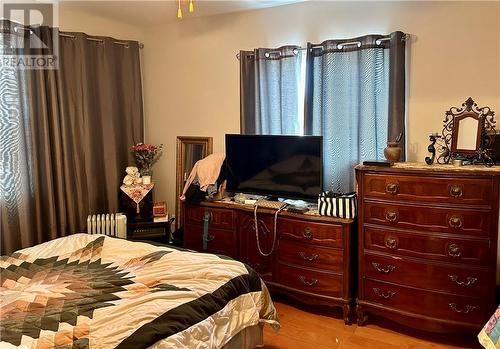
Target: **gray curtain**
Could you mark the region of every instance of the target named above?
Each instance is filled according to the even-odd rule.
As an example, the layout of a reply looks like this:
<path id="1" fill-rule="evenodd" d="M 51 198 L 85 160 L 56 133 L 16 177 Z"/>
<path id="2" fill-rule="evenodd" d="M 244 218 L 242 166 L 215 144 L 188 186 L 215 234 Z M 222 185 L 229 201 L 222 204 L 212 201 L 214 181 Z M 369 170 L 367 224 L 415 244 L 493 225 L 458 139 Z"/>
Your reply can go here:
<path id="1" fill-rule="evenodd" d="M 398 134 L 405 131 L 405 93 L 404 88 L 405 82 L 404 33 L 396 32 L 389 36 L 371 35 L 345 40 L 329 40 L 319 44 L 308 44 L 305 110 L 305 134 L 322 135 L 324 142 L 324 189 L 339 192 L 349 192 L 355 189 L 354 165 L 366 160 L 384 160 L 383 151 L 388 140 L 395 140 Z"/>
<path id="2" fill-rule="evenodd" d="M 28 70 L 22 83 L 27 87 L 19 93 L 21 110 L 18 124 L 26 131 L 24 151 L 28 155 L 18 159 L 18 166 L 24 169 L 25 189 L 13 203 L 7 206 L 2 197 L 1 246 L 2 254 L 72 233 L 86 231 L 86 218 L 89 213 L 118 211 L 118 192 L 124 169 L 131 161 L 129 147 L 143 138 L 143 117 L 139 46 L 133 41 L 122 42 L 108 37 L 90 37 L 82 33 L 65 33 L 59 39 L 60 70 Z M 31 28 L 36 35 L 50 41 L 52 28 Z M 10 166 L 9 161 L 2 157 L 2 166 Z"/>
<path id="3" fill-rule="evenodd" d="M 302 97 L 300 90 L 301 68 L 302 56 L 299 52 L 297 46 L 285 46 L 275 49 L 266 49 L 262 48 L 251 51 L 240 51 L 240 100 L 241 134 L 302 134 L 303 130 L 299 117 L 302 113 L 300 101 Z"/>
<path id="4" fill-rule="evenodd" d="M 404 136 L 399 144 L 403 149 L 400 161 L 406 160 L 405 134 L 406 135 L 405 123 L 406 103 L 406 34 L 400 31 L 396 31 L 389 35 L 389 103 L 388 136 L 388 141 L 395 141 L 401 132 Z"/>

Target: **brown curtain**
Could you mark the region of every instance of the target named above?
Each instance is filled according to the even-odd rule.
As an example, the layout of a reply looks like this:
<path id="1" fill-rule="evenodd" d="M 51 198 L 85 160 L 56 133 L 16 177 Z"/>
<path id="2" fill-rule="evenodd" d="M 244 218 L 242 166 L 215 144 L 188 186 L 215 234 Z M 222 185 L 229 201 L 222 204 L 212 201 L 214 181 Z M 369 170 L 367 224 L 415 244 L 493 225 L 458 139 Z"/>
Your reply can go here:
<path id="1" fill-rule="evenodd" d="M 143 140 L 143 112 L 139 44 L 133 41 L 122 42 L 108 37 L 91 37 L 82 33 L 60 33 L 59 40 L 60 66 L 58 70 L 29 70 L 22 85 L 26 88 L 21 94 L 24 118 L 28 130 L 28 164 L 29 188 L 17 208 L 2 207 L 1 236 L 1 249 L 3 254 L 72 233 L 86 231 L 86 218 L 89 213 L 114 212 L 118 210 L 118 194 L 125 167 L 131 162 L 129 146 Z M 36 35 L 50 41 L 52 27 L 31 28 Z"/>

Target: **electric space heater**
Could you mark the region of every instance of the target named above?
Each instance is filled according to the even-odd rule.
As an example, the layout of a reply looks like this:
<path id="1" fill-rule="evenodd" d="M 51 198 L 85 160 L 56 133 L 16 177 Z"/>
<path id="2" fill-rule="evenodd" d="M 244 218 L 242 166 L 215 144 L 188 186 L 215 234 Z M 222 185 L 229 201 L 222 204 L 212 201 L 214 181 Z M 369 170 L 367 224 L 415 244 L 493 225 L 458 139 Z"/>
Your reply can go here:
<path id="1" fill-rule="evenodd" d="M 127 237 L 127 216 L 121 213 L 111 214 L 99 214 L 89 215 L 87 219 L 87 234 L 101 234 L 114 237 L 125 238 Z"/>

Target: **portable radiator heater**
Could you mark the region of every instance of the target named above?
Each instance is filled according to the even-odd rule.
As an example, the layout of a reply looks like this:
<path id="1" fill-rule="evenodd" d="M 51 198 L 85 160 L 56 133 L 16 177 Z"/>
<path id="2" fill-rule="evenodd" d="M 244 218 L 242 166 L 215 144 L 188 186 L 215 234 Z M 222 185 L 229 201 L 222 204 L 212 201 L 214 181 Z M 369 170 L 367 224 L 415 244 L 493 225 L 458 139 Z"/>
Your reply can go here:
<path id="1" fill-rule="evenodd" d="M 87 219 L 87 234 L 101 234 L 114 237 L 125 238 L 127 237 L 127 216 L 121 213 L 111 214 L 99 214 L 89 215 Z"/>

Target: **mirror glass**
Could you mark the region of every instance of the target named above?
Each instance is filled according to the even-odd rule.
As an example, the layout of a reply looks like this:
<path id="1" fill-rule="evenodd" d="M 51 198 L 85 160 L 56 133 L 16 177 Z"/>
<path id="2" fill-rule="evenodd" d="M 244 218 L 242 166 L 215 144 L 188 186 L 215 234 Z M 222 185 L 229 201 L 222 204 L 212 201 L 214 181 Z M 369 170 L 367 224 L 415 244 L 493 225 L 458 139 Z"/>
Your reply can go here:
<path id="1" fill-rule="evenodd" d="M 206 144 L 196 143 L 184 143 L 184 151 L 182 173 L 183 181 L 185 182 L 189 176 L 190 173 L 195 163 L 205 157 L 207 153 Z"/>
<path id="2" fill-rule="evenodd" d="M 480 121 L 477 117 L 471 116 L 466 116 L 464 117 L 456 118 L 455 123 L 455 127 L 457 127 L 457 131 L 455 139 L 455 144 L 453 148 L 458 152 L 463 151 L 475 151 L 479 148 L 480 144 L 478 144 L 479 137 L 478 136 L 478 132 L 480 132 Z"/>

